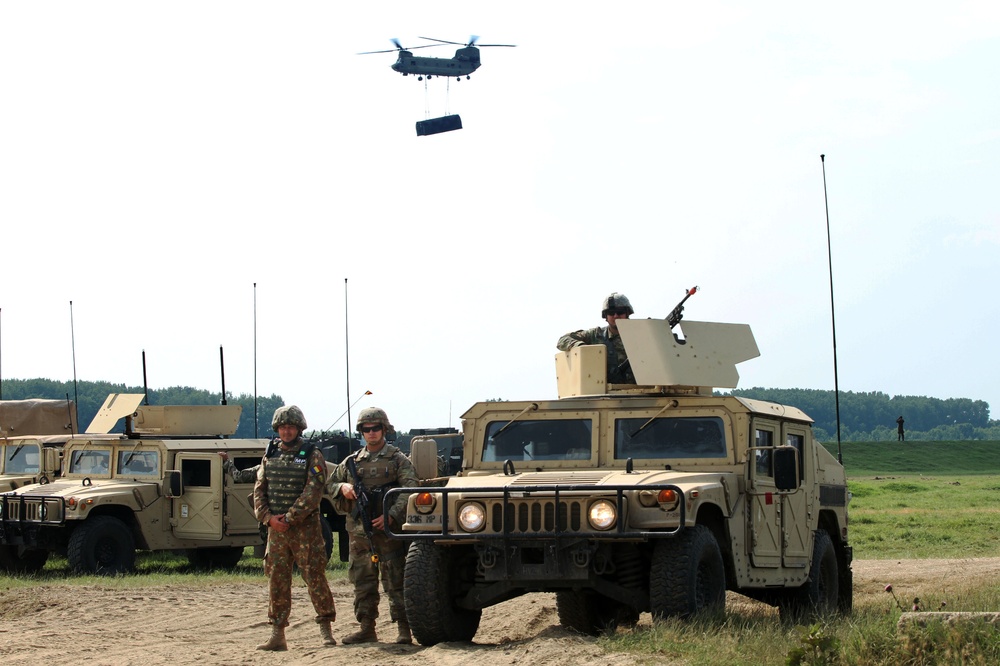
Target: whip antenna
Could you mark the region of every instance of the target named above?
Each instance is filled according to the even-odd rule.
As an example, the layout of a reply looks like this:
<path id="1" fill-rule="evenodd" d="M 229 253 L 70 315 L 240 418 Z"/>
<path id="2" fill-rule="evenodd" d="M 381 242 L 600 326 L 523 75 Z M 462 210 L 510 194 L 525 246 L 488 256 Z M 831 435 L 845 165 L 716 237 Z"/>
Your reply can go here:
<path id="1" fill-rule="evenodd" d="M 253 282 L 253 338 L 254 392 L 254 437 L 258 438 L 258 408 L 257 397 L 258 393 L 257 388 L 257 321 L 256 282 Z"/>
<path id="2" fill-rule="evenodd" d="M 821 153 L 824 193 L 824 200 L 826 215 L 826 225 L 828 248 L 828 262 L 830 281 L 831 318 L 832 332 L 834 372 L 835 392 L 835 402 L 838 454 L 838 463 L 843 464 L 841 444 L 841 429 L 839 405 L 839 388 L 837 362 L 837 354 L 834 297 L 832 262 L 832 254 L 828 202 L 825 169 L 825 155 Z"/>
<path id="3" fill-rule="evenodd" d="M 73 316 L 73 303 L 71 299 L 69 303 L 70 307 L 71 325 L 71 338 L 72 360 L 73 372 L 74 394 L 74 400 L 77 405 L 79 405 L 76 368 L 75 353 L 75 336 Z"/>

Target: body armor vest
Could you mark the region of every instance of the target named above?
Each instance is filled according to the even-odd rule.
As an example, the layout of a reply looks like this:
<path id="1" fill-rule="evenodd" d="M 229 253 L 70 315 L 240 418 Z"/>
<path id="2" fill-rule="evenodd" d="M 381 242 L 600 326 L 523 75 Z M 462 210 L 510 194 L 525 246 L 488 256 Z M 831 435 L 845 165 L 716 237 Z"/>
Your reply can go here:
<path id="1" fill-rule="evenodd" d="M 267 483 L 268 500 L 270 512 L 277 515 L 286 513 L 302 493 L 306 484 L 310 457 L 314 447 L 299 440 L 296 442 L 297 448 L 286 452 L 279 448 L 272 457 L 267 458 L 265 469 L 265 476 Z"/>
<path id="2" fill-rule="evenodd" d="M 359 477 L 370 495 L 373 516 L 382 515 L 384 493 L 391 488 L 398 487 L 398 470 L 393 458 L 398 449 L 390 444 L 385 444 L 384 449 L 374 456 L 362 459 L 355 455 L 355 462 Z"/>

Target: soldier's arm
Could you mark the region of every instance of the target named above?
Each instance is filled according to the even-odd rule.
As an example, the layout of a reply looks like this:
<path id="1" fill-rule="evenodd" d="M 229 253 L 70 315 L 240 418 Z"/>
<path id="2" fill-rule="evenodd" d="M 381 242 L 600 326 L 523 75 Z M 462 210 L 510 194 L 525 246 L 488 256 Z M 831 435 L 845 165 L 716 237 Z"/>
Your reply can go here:
<path id="1" fill-rule="evenodd" d="M 328 492 L 334 497 L 340 496 L 342 484 L 347 483 L 352 483 L 349 479 L 350 474 L 347 468 L 346 462 L 340 462 L 330 474 L 327 484 Z"/>
<path id="2" fill-rule="evenodd" d="M 268 524 L 272 516 L 270 511 L 267 490 L 267 483 L 265 473 L 265 464 L 261 464 L 258 468 L 256 480 L 253 493 L 254 507 L 254 514 L 259 523 Z"/>
<path id="3" fill-rule="evenodd" d="M 307 471 L 307 480 L 303 491 L 286 513 L 285 520 L 289 525 L 293 525 L 316 512 L 319 508 L 327 480 L 326 461 L 321 452 L 315 448 L 309 460 L 309 467 Z"/>
<path id="4" fill-rule="evenodd" d="M 397 467 L 397 481 L 401 487 L 418 487 L 420 483 L 414 468 L 408 457 L 398 451 L 395 456 Z M 407 501 L 407 493 L 400 493 L 396 498 L 389 510 L 389 515 L 395 525 L 401 525 L 405 522 Z"/>
<path id="5" fill-rule="evenodd" d="M 600 329 L 588 329 L 584 330 L 579 330 L 568 333 L 560 337 L 557 343 L 557 350 L 566 351 L 574 347 L 587 344 L 596 344 L 597 340 L 594 331 Z"/>
<path id="6" fill-rule="evenodd" d="M 234 465 L 231 468 L 231 475 L 235 483 L 250 483 L 256 481 L 258 473 L 259 465 L 242 470 L 237 470 Z"/>

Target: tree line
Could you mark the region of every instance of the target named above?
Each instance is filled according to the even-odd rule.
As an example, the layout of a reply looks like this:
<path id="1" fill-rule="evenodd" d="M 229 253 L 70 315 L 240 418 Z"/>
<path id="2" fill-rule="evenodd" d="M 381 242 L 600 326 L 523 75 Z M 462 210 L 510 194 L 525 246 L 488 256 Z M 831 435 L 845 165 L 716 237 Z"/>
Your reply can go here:
<path id="1" fill-rule="evenodd" d="M 1000 420 L 990 420 L 989 404 L 984 401 L 961 398 L 940 399 L 922 396 L 893 396 L 880 392 L 860 392 L 840 391 L 841 441 L 884 441 L 897 439 L 896 420 L 901 415 L 905 420 L 906 438 L 910 440 L 946 441 L 978 439 L 985 440 L 1000 440 Z M 40 398 L 76 401 L 79 427 L 85 430 L 110 393 L 143 393 L 143 388 L 98 381 L 61 382 L 47 379 L 8 379 L 3 382 L 3 399 Z M 763 388 L 755 387 L 730 391 L 734 396 L 763 400 L 797 407 L 813 419 L 815 436 L 822 441 L 837 441 L 836 397 L 833 390 Z M 274 411 L 285 403 L 280 395 L 256 396 L 256 425 L 254 417 L 254 395 L 226 393 L 226 404 L 243 406 L 236 438 L 272 437 L 270 423 Z M 220 393 L 189 387 L 178 386 L 148 390 L 149 405 L 218 405 L 223 401 Z"/>
<path id="2" fill-rule="evenodd" d="M 922 396 L 893 396 L 880 392 L 861 392 L 841 391 L 839 395 L 841 441 L 884 441 L 897 439 L 896 419 L 900 416 L 904 417 L 906 440 L 946 441 L 979 439 L 984 440 L 1000 440 L 1000 420 L 991 420 L 988 402 L 963 398 L 940 399 Z M 730 391 L 735 396 L 762 400 L 793 406 L 803 411 L 814 420 L 813 430 L 817 438 L 823 441 L 837 441 L 837 395 L 831 390 L 795 389 L 775 389 L 755 387 Z"/>

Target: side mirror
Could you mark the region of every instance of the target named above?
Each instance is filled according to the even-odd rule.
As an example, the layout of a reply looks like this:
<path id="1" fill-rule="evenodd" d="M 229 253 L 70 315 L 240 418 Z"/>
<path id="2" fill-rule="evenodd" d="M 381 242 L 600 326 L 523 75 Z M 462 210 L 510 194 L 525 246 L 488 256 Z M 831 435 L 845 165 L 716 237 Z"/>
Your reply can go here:
<path id="1" fill-rule="evenodd" d="M 181 474 L 180 470 L 170 470 L 165 472 L 162 488 L 162 493 L 165 497 L 170 498 L 180 497 L 183 493 Z"/>
<path id="2" fill-rule="evenodd" d="M 796 490 L 799 486 L 799 482 L 797 458 L 797 449 L 790 446 L 780 446 L 773 449 L 774 463 L 774 474 L 775 484 L 779 491 L 791 491 Z"/>

